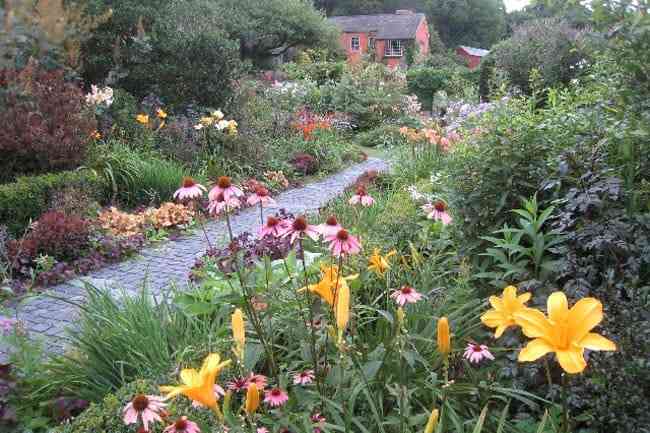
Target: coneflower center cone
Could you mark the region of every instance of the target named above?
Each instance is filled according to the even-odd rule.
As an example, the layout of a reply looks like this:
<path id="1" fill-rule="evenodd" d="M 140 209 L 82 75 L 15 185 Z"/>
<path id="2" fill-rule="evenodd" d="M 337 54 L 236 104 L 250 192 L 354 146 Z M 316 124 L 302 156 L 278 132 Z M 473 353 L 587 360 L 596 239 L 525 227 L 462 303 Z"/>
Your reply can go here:
<path id="1" fill-rule="evenodd" d="M 182 186 L 185 188 L 189 188 L 195 186 L 196 184 L 196 183 L 193 178 L 189 177 L 184 177 L 182 182 Z"/>
<path id="2" fill-rule="evenodd" d="M 180 418 L 181 419 L 176 420 L 174 424 L 175 429 L 178 431 L 184 431 L 186 430 L 188 426 L 188 422 L 184 419 Z"/>
<path id="3" fill-rule="evenodd" d="M 332 215 L 327 218 L 326 223 L 327 225 L 334 226 L 338 225 L 338 222 L 335 216 Z"/>
<path id="4" fill-rule="evenodd" d="M 301 216 L 294 220 L 292 224 L 292 228 L 297 231 L 303 231 L 307 229 L 307 223 L 305 217 Z"/>
<path id="5" fill-rule="evenodd" d="M 338 231 L 337 235 L 337 239 L 344 241 L 348 240 L 349 236 L 349 234 L 346 229 L 342 229 Z"/>
<path id="6" fill-rule="evenodd" d="M 217 184 L 220 188 L 225 189 L 231 186 L 232 185 L 231 180 L 231 178 L 227 176 L 222 176 L 218 178 Z"/>
<path id="7" fill-rule="evenodd" d="M 148 398 L 144 395 L 138 395 L 134 397 L 132 401 L 133 407 L 136 411 L 141 412 L 148 408 L 149 404 L 149 402 Z"/>
<path id="8" fill-rule="evenodd" d="M 438 212 L 443 212 L 446 210 L 446 206 L 444 202 L 440 201 L 437 201 L 434 205 L 435 210 L 440 211 Z"/>

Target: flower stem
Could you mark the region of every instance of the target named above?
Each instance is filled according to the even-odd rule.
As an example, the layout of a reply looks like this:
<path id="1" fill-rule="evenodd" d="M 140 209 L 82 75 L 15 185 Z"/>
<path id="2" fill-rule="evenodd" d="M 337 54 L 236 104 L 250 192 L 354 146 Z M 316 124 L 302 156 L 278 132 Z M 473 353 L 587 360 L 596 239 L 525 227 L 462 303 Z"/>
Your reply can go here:
<path id="1" fill-rule="evenodd" d="M 304 249 L 302 239 L 298 237 L 298 243 L 300 251 L 303 270 L 305 289 L 305 297 L 309 314 L 310 332 L 310 338 L 312 357 L 317 387 L 321 400 L 321 406 L 324 406 L 324 398 L 322 386 L 322 379 L 318 363 L 318 355 L 316 349 L 316 338 L 314 326 L 314 321 L 313 302 L 311 302 L 310 296 L 308 288 L 309 286 Z"/>
<path id="2" fill-rule="evenodd" d="M 562 398 L 563 416 L 563 420 L 562 433 L 570 433 L 570 419 L 568 403 L 568 382 L 567 378 L 566 373 L 562 373 Z"/>

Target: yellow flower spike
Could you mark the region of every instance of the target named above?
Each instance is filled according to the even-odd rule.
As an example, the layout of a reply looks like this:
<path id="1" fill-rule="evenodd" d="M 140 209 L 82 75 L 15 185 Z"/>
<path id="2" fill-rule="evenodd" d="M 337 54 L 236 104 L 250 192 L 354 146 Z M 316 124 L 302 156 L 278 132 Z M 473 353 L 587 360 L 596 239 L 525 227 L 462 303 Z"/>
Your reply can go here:
<path id="1" fill-rule="evenodd" d="M 222 361 L 218 354 L 212 353 L 207 356 L 203 362 L 201 369 L 197 371 L 194 369 L 185 369 L 181 371 L 180 376 L 182 384 L 175 386 L 161 386 L 160 391 L 166 395 L 164 399 L 169 399 L 178 395 L 182 395 L 207 407 L 212 409 L 215 413 L 220 414 L 214 389 L 216 379 L 222 370 L 230 364 L 231 360 Z"/>
<path id="2" fill-rule="evenodd" d="M 495 338 L 499 338 L 508 327 L 517 325 L 514 318 L 515 314 L 528 309 L 525 305 L 530 299 L 532 295 L 528 292 L 517 296 L 517 288 L 513 286 L 508 286 L 503 290 L 502 297 L 490 296 L 489 301 L 493 309 L 491 309 L 481 316 L 481 320 L 484 325 L 491 328 L 496 328 L 495 334 Z"/>
<path id="3" fill-rule="evenodd" d="M 554 352 L 560 365 L 566 373 L 575 374 L 582 372 L 587 366 L 584 356 L 584 349 L 599 351 L 616 351 L 616 344 L 597 333 L 589 332 L 603 320 L 603 308 L 601 302 L 594 298 L 584 298 L 580 300 L 569 310 L 566 295 L 561 292 L 555 292 L 549 296 L 547 303 L 548 318 L 540 310 L 532 309 L 525 309 L 514 314 L 514 319 L 526 336 L 532 339 L 519 354 L 518 359 L 521 363 L 534 361 L 548 353 Z"/>
<path id="4" fill-rule="evenodd" d="M 145 114 L 138 114 L 136 117 L 136 121 L 141 124 L 146 125 L 149 123 L 149 116 Z"/>
<path id="5" fill-rule="evenodd" d="M 234 346 L 233 351 L 238 359 L 243 362 L 244 358 L 245 342 L 245 332 L 244 317 L 242 312 L 238 307 L 231 317 L 232 330 L 233 334 L 233 339 L 235 343 L 235 348 Z"/>
<path id="6" fill-rule="evenodd" d="M 382 256 L 379 252 L 379 248 L 375 248 L 372 255 L 369 259 L 369 264 L 367 269 L 376 273 L 378 276 L 383 277 L 387 270 L 390 269 L 390 265 L 388 259 L 392 256 L 396 254 L 396 250 L 391 250 L 386 256 Z"/>
<path id="7" fill-rule="evenodd" d="M 447 317 L 441 317 L 437 323 L 437 347 L 439 352 L 443 355 L 448 355 L 451 351 L 451 344 L 450 329 Z"/>
<path id="8" fill-rule="evenodd" d="M 433 433 L 435 430 L 437 426 L 439 417 L 439 410 L 434 408 L 431 413 L 425 428 L 424 433 Z"/>
<path id="9" fill-rule="evenodd" d="M 168 114 L 165 111 L 160 108 L 158 110 L 157 108 L 156 114 L 158 118 L 163 119 L 167 118 Z"/>
<path id="10" fill-rule="evenodd" d="M 260 394 L 257 385 L 254 383 L 250 383 L 247 389 L 245 405 L 245 411 L 247 415 L 251 415 L 256 411 L 259 406 L 260 402 Z"/>
<path id="11" fill-rule="evenodd" d="M 346 284 L 345 286 L 340 287 L 337 295 L 337 299 L 335 311 L 335 315 L 338 333 L 339 344 L 342 340 L 342 336 L 345 329 L 349 321 L 350 309 L 350 293 L 349 288 Z"/>

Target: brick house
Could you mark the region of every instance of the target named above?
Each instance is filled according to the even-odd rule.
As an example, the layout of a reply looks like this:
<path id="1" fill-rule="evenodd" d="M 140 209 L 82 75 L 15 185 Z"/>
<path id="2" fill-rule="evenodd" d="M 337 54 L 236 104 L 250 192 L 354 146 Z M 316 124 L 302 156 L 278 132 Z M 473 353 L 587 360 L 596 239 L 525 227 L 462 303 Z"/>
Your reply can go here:
<path id="1" fill-rule="evenodd" d="M 460 46 L 456 49 L 456 53 L 467 60 L 469 69 L 473 69 L 479 66 L 482 59 L 490 52 L 487 50 L 465 46 Z"/>
<path id="2" fill-rule="evenodd" d="M 393 14 L 360 15 L 331 17 L 327 19 L 341 30 L 340 40 L 350 63 L 358 62 L 364 56 L 369 56 L 372 60 L 384 63 L 392 67 L 406 66 L 408 50 L 412 50 L 414 56 L 425 57 L 429 52 L 429 30 L 426 15 L 408 10 L 398 10 Z"/>

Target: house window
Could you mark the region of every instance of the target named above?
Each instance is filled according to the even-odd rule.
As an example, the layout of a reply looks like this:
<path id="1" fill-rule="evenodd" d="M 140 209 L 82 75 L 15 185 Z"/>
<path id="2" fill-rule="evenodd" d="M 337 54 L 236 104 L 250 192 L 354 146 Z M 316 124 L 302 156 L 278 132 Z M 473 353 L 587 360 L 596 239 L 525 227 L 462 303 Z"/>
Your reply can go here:
<path id="1" fill-rule="evenodd" d="M 351 49 L 354 51 L 358 51 L 360 48 L 360 40 L 359 36 L 353 36 L 351 39 Z"/>
<path id="2" fill-rule="evenodd" d="M 402 40 L 387 40 L 385 46 L 385 57 L 401 57 L 403 54 Z"/>

